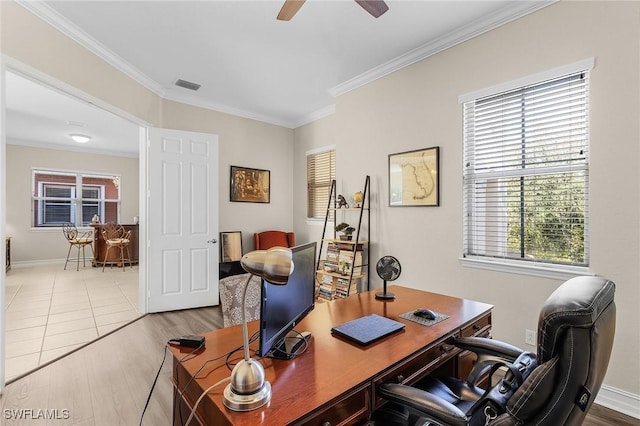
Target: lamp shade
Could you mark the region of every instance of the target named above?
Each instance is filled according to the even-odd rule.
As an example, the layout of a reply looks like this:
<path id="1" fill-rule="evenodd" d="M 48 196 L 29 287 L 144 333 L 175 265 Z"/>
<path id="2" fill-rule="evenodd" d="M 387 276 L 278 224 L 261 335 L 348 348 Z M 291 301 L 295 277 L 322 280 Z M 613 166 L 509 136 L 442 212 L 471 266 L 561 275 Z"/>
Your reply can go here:
<path id="1" fill-rule="evenodd" d="M 263 278 L 273 284 L 283 285 L 287 283 L 290 275 L 293 271 L 294 267 L 292 260 L 292 251 L 283 247 L 273 247 L 267 250 L 258 250 L 245 254 L 241 259 L 241 265 L 246 271 L 256 276 Z"/>

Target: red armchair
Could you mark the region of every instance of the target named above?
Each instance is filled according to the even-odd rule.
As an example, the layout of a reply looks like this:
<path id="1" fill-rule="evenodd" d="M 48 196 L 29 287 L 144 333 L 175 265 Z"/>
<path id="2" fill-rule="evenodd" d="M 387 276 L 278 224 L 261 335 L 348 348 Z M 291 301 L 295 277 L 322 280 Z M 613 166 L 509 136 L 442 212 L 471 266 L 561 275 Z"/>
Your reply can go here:
<path id="1" fill-rule="evenodd" d="M 292 232 L 279 231 L 275 230 L 271 230 L 258 233 L 254 233 L 254 244 L 255 250 L 266 250 L 274 246 L 289 247 L 295 246 L 295 234 Z"/>

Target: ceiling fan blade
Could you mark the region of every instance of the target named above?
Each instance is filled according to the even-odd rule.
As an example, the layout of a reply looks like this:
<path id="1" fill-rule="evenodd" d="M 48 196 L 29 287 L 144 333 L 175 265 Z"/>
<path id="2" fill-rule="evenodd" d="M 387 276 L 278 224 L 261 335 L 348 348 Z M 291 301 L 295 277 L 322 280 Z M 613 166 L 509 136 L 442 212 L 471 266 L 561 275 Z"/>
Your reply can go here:
<path id="1" fill-rule="evenodd" d="M 304 4 L 305 0 L 286 0 L 279 13 L 277 17 L 278 20 L 287 21 L 291 20 L 298 11 L 303 4 Z"/>
<path id="2" fill-rule="evenodd" d="M 389 8 L 385 1 L 381 0 L 355 0 L 359 5 L 374 17 L 377 18 L 386 12 Z"/>

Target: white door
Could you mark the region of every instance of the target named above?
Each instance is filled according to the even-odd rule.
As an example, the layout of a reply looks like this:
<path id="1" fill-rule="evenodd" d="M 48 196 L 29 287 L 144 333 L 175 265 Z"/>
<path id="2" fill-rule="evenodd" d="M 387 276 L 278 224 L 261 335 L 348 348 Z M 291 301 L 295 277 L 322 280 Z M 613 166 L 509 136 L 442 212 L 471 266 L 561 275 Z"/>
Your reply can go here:
<path id="1" fill-rule="evenodd" d="M 150 128 L 147 152 L 147 200 L 148 241 L 146 262 L 148 298 L 148 313 L 215 305 L 219 304 L 218 283 L 218 267 L 219 247 L 217 242 L 218 232 L 218 135 Z"/>

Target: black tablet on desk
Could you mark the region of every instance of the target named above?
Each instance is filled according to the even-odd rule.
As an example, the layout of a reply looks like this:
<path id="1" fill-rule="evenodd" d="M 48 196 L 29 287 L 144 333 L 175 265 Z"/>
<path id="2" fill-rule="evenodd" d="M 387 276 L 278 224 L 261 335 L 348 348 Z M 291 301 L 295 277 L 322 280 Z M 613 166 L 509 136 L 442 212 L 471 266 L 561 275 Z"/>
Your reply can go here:
<path id="1" fill-rule="evenodd" d="M 404 329 L 405 325 L 397 321 L 384 317 L 375 314 L 371 314 L 333 327 L 331 330 L 332 334 L 364 346 L 374 342 L 389 335 Z"/>

